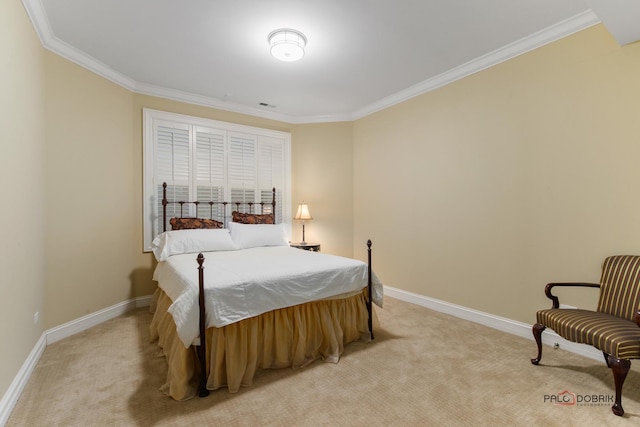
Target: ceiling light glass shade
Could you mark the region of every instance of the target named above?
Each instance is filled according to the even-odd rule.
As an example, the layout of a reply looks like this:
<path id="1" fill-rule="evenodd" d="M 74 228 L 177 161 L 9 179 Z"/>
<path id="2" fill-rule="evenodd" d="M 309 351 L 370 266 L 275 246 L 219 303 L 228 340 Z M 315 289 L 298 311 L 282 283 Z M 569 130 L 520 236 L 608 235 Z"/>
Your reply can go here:
<path id="1" fill-rule="evenodd" d="M 292 29 L 279 29 L 269 33 L 268 40 L 271 47 L 271 54 L 277 59 L 288 62 L 296 61 L 302 58 L 305 52 L 304 49 L 306 45 L 307 41 L 306 37 L 300 32 Z"/>

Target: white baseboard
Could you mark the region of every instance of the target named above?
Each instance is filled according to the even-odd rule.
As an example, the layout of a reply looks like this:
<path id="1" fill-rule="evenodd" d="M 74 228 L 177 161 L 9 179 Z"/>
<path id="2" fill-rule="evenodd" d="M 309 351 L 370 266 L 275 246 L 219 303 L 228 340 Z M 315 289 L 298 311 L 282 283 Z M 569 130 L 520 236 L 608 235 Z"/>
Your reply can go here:
<path id="1" fill-rule="evenodd" d="M 51 344 L 68 337 L 76 334 L 111 319 L 123 314 L 136 308 L 150 305 L 151 296 L 144 296 L 131 299 L 114 305 L 82 317 L 50 329 L 46 332 L 47 340 L 47 344 Z"/>
<path id="2" fill-rule="evenodd" d="M 0 402 L 0 427 L 5 425 L 13 409 L 25 387 L 39 360 L 46 347 L 46 332 L 41 335 L 25 361 Z"/>
<path id="3" fill-rule="evenodd" d="M 128 300 L 56 327 L 49 329 L 42 334 L 0 401 L 0 426 L 4 426 L 17 402 L 35 368 L 47 345 L 85 330 L 125 313 L 136 308 L 149 306 L 153 297 L 149 295 Z"/>
<path id="4" fill-rule="evenodd" d="M 421 295 L 391 287 L 385 286 L 384 291 L 385 295 L 407 302 L 490 327 L 505 332 L 529 339 L 533 341 L 532 329 L 532 325 L 520 322 L 453 304 Z M 603 353 L 591 346 L 571 342 L 564 339 L 551 330 L 548 329 L 543 332 L 542 339 L 544 344 L 552 346 L 556 343 L 561 348 L 576 354 L 603 362 L 604 363 Z M 534 344 L 531 349 L 531 354 L 532 358 L 536 356 L 537 351 Z"/>

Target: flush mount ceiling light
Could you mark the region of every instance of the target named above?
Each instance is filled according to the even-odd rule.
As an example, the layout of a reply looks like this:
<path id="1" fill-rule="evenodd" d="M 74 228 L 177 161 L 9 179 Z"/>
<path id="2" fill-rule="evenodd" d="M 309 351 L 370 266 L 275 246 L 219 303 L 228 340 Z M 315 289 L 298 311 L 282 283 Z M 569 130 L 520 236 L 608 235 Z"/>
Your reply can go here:
<path id="1" fill-rule="evenodd" d="M 300 60 L 304 55 L 304 51 L 307 41 L 306 37 L 299 31 L 291 29 L 282 28 L 271 32 L 268 36 L 268 41 L 271 47 L 271 55 L 282 61 L 290 62 Z"/>

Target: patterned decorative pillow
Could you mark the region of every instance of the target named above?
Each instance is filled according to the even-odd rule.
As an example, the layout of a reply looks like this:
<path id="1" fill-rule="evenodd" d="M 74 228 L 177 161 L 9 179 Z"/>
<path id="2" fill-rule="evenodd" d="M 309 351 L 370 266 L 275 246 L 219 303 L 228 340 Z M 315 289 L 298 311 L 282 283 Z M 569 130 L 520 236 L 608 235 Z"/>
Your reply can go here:
<path id="1" fill-rule="evenodd" d="M 245 224 L 275 224 L 275 219 L 273 214 L 257 214 L 241 213 L 237 211 L 232 211 L 232 221 L 235 222 Z"/>
<path id="2" fill-rule="evenodd" d="M 224 227 L 223 223 L 212 219 L 194 218 L 179 218 L 175 217 L 170 219 L 170 222 L 172 230 L 199 229 L 220 229 Z"/>

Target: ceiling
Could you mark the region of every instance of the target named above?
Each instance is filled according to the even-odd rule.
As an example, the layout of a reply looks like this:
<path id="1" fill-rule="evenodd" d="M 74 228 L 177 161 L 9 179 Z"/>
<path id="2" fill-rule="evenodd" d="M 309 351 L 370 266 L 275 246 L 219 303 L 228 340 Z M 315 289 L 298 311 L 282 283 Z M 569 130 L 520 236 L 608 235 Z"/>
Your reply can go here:
<path id="1" fill-rule="evenodd" d="M 156 96 L 293 123 L 304 123 L 353 120 L 433 89 L 603 21 L 621 45 L 640 39 L 640 3 L 636 0 L 394 0 L 182 0 L 22 0 L 37 33 L 46 48 L 134 92 Z M 294 63 L 281 62 L 270 56 L 267 36 L 272 30 L 283 27 L 294 28 L 304 33 L 308 40 L 305 57 Z"/>

